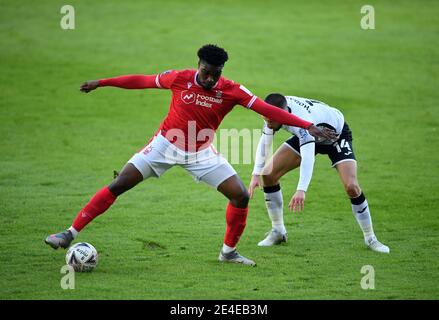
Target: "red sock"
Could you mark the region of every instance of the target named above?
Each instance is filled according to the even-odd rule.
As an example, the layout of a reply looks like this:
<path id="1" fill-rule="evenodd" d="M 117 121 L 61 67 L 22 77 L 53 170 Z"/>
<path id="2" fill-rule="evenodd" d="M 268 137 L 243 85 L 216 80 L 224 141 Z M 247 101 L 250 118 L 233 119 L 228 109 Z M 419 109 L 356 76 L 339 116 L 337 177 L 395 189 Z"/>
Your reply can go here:
<path id="1" fill-rule="evenodd" d="M 108 186 L 106 186 L 98 191 L 92 198 L 84 208 L 80 210 L 73 223 L 72 226 L 76 231 L 80 231 L 90 222 L 99 215 L 103 213 L 113 204 L 117 197 L 109 190 Z"/>
<path id="2" fill-rule="evenodd" d="M 248 208 L 235 208 L 229 201 L 226 211 L 226 223 L 227 223 L 225 236 L 224 241 L 225 244 L 230 247 L 235 247 L 239 240 L 245 228 L 246 224 L 246 220 L 248 212 Z"/>

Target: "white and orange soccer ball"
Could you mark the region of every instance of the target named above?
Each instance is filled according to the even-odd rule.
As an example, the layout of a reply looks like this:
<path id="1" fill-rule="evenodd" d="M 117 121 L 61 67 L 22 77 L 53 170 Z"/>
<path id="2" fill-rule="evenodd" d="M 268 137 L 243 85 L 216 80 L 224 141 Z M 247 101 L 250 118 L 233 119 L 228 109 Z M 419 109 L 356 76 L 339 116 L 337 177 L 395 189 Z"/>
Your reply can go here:
<path id="1" fill-rule="evenodd" d="M 98 253 L 94 246 L 85 242 L 77 243 L 71 246 L 68 250 L 66 254 L 66 263 L 72 267 L 77 272 L 89 272 L 95 269 L 97 265 L 98 261 Z"/>

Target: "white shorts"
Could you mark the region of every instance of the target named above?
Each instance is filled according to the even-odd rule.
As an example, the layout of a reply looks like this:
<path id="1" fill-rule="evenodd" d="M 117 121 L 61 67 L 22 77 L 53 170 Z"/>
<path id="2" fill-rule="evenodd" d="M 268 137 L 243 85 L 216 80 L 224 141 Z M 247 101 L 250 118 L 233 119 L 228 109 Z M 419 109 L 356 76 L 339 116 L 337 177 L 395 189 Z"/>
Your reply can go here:
<path id="1" fill-rule="evenodd" d="M 144 179 L 151 177 L 159 177 L 163 174 L 170 168 L 176 165 L 183 167 L 197 182 L 202 181 L 215 188 L 216 188 L 224 181 L 237 173 L 224 157 L 219 154 L 212 145 L 198 152 L 187 152 L 178 148 L 170 142 L 163 136 L 159 133 L 142 149 L 131 158 L 128 162 L 134 165 L 142 174 Z"/>

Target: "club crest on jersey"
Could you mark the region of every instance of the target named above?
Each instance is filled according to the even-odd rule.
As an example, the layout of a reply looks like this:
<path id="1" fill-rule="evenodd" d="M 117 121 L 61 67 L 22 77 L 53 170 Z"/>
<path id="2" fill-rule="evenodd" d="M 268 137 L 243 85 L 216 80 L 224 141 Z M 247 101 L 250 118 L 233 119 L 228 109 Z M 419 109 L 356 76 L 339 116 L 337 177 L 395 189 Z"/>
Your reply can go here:
<path id="1" fill-rule="evenodd" d="M 192 83 L 190 82 L 187 83 L 187 87 L 189 90 L 192 86 Z"/>
<path id="2" fill-rule="evenodd" d="M 196 98 L 196 94 L 190 91 L 186 90 L 185 90 L 181 92 L 181 99 L 184 103 L 189 104 L 194 103 Z"/>
<path id="3" fill-rule="evenodd" d="M 216 90 L 216 98 L 221 98 L 222 96 L 222 92 L 220 90 Z"/>

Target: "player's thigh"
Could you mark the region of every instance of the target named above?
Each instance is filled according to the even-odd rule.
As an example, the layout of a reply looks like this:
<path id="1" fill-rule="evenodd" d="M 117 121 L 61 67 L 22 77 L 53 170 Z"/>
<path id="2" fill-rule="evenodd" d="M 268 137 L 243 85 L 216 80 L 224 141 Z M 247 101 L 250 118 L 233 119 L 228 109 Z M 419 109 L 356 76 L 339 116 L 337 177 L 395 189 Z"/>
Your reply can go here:
<path id="1" fill-rule="evenodd" d="M 137 168 L 137 170 L 141 172 L 144 180 L 153 177 L 159 178 L 163 174 L 177 162 L 174 156 L 173 157 L 174 152 L 172 152 L 176 147 L 171 144 L 166 138 L 159 134 L 152 139 L 149 143 L 135 154 L 133 156 L 128 162 Z"/>
<path id="2" fill-rule="evenodd" d="M 332 163 L 332 167 L 336 168 L 339 174 L 341 180 L 345 188 L 349 195 L 356 194 L 358 189 L 356 156 L 355 155 L 352 143 L 351 134 L 348 128 L 346 133 L 344 128 L 340 138 L 337 142 L 330 146 L 325 146 L 325 153 L 327 153 Z"/>
<path id="3" fill-rule="evenodd" d="M 265 166 L 262 173 L 264 181 L 273 180 L 271 181 L 278 180 L 284 175 L 288 172 L 300 166 L 301 160 L 300 154 L 294 149 L 285 143 L 278 148 L 278 149 Z"/>
<path id="4" fill-rule="evenodd" d="M 114 180 L 110 183 L 109 188 L 114 195 L 118 196 L 132 188 L 142 181 L 147 179 L 151 177 L 158 177 L 170 167 L 165 165 L 161 166 L 155 163 L 155 169 L 153 169 L 151 155 L 143 153 L 141 149 L 141 151 L 133 155 L 128 161 Z"/>
<path id="5" fill-rule="evenodd" d="M 240 208 L 246 208 L 248 204 L 249 198 L 248 191 L 234 169 L 225 158 L 218 154 L 212 150 L 206 150 L 200 153 L 201 158 L 192 163 L 182 165 L 194 179 L 196 182 L 203 182 L 216 189 L 229 199 L 233 206 Z"/>
<path id="6" fill-rule="evenodd" d="M 220 184 L 229 178 L 237 174 L 233 167 L 229 164 L 227 160 L 219 154 L 216 151 L 212 146 L 197 153 L 197 157 L 192 159 L 189 163 L 184 164 L 180 165 L 193 177 L 196 182 L 203 182 L 216 189 L 217 189 Z"/>

